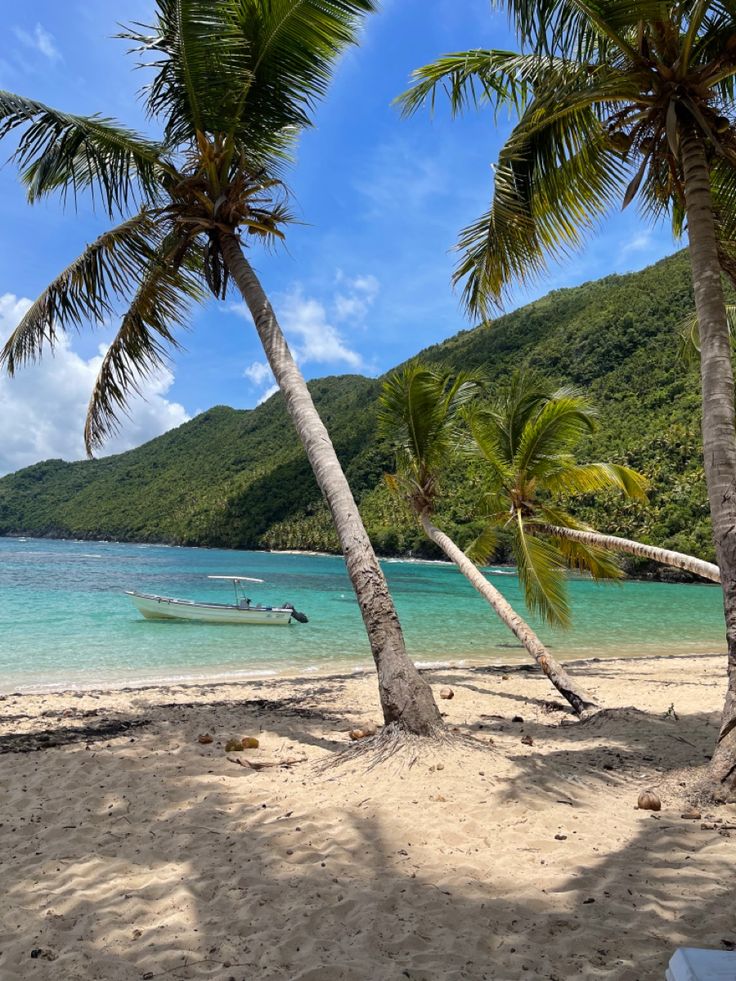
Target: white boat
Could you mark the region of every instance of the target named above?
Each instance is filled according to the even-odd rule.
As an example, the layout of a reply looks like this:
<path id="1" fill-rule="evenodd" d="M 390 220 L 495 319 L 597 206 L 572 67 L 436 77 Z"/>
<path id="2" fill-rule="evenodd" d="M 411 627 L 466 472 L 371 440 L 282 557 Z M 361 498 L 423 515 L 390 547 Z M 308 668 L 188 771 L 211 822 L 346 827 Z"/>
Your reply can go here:
<path id="1" fill-rule="evenodd" d="M 224 580 L 232 583 L 235 593 L 235 604 L 210 603 L 162 596 L 130 590 L 125 591 L 144 618 L 158 620 L 185 620 L 212 623 L 263 625 L 288 625 L 292 619 L 305 623 L 309 620 L 289 603 L 279 606 L 267 606 L 253 603 L 245 594 L 242 583 L 262 583 L 263 580 L 249 577 L 217 575 L 207 577 L 214 580 Z"/>

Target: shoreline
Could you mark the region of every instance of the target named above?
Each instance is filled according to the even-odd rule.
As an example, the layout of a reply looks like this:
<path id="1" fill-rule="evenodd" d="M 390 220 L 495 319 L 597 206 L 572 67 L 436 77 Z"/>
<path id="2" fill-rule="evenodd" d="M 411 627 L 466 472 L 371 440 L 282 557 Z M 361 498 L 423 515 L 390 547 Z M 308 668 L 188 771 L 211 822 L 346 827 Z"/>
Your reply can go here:
<path id="1" fill-rule="evenodd" d="M 199 676 L 168 677 L 104 682 L 94 682 L 88 685 L 52 684 L 40 683 L 31 687 L 17 686 L 14 691 L 0 689 L 0 699 L 48 696 L 76 696 L 80 694 L 93 694 L 97 695 L 179 689 L 239 687 L 269 682 L 306 683 L 317 681 L 327 683 L 348 678 L 375 677 L 375 667 L 369 663 L 360 666 L 334 665 L 306 670 L 293 669 L 222 674 L 206 674 Z M 428 662 L 414 661 L 420 674 L 431 674 L 438 671 L 486 674 L 501 674 L 536 673 L 540 670 L 530 658 L 512 662 L 467 659 Z M 562 662 L 567 669 L 576 670 L 598 664 L 615 665 L 689 659 L 702 660 L 726 658 L 726 652 L 704 651 L 605 657 L 597 655 L 576 659 L 568 659 Z"/>

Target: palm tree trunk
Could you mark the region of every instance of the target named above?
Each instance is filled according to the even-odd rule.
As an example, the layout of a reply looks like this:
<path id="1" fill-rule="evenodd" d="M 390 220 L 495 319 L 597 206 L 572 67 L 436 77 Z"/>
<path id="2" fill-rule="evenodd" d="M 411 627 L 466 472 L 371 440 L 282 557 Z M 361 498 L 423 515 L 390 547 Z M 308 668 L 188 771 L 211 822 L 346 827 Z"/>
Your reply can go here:
<path id="1" fill-rule="evenodd" d="M 433 524 L 426 512 L 419 516 L 425 533 L 447 556 L 458 568 L 471 584 L 491 606 L 505 625 L 510 629 L 531 655 L 551 682 L 570 704 L 577 715 L 598 707 L 593 698 L 580 687 L 576 683 L 546 649 L 535 633 L 514 610 L 502 594 L 482 575 L 474 564 L 456 544 L 443 532 Z"/>
<path id="2" fill-rule="evenodd" d="M 439 730 L 443 724 L 430 688 L 407 655 L 400 623 L 382 571 L 362 522 L 357 506 L 326 429 L 314 405 L 305 381 L 295 363 L 268 299 L 254 271 L 244 256 L 240 243 L 235 235 L 222 235 L 222 254 L 252 316 L 270 366 L 282 392 L 288 410 L 333 518 L 351 581 L 357 597 L 378 673 L 380 697 L 385 723 L 398 723 L 406 731 L 419 735 L 430 735 Z"/>
<path id="3" fill-rule="evenodd" d="M 597 532 L 574 529 L 552 525 L 534 523 L 533 528 L 553 537 L 582 542 L 587 545 L 630 554 L 683 570 L 720 584 L 720 571 L 718 566 L 685 554 L 644 544 L 636 541 L 603 534 Z"/>
<path id="4" fill-rule="evenodd" d="M 702 427 L 705 471 L 713 528 L 717 563 L 720 570 L 724 601 L 728 658 L 728 686 L 718 739 L 711 767 L 715 797 L 724 800 L 736 800 L 736 430 L 734 414 L 734 386 L 730 341 L 722 284 L 710 189 L 709 173 L 702 136 L 691 126 L 683 127 L 681 138 L 689 245 L 701 349 Z"/>

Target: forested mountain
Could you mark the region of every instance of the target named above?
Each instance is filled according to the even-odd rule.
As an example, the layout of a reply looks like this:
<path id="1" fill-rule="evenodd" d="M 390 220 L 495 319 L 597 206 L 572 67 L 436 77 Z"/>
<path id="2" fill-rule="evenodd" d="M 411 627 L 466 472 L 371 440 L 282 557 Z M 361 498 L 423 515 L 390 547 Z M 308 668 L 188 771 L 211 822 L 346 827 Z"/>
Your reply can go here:
<path id="1" fill-rule="evenodd" d="M 713 558 L 702 464 L 697 372 L 678 359 L 678 325 L 693 308 L 689 263 L 683 252 L 635 274 L 609 277 L 571 289 L 557 291 L 488 325 L 469 330 L 422 352 L 423 358 L 452 368 L 482 368 L 492 382 L 501 382 L 516 367 L 530 368 L 561 383 L 572 383 L 592 395 L 600 411 L 601 427 L 586 449 L 589 459 L 612 459 L 640 469 L 650 477 L 653 489 L 649 506 L 625 504 L 616 498 L 580 502 L 576 513 L 602 529 Z M 104 459 L 69 463 L 53 459 L 0 479 L 0 533 L 119 539 L 230 547 L 336 549 L 329 518 L 278 394 L 250 412 L 217 406 L 178 428 L 130 452 Z M 381 478 L 392 462 L 375 434 L 376 401 L 381 381 L 351 375 L 320 379 L 309 384 L 360 504 L 370 534 L 380 552 L 430 554 L 418 529 L 390 498 Z M 442 519 L 462 544 L 479 530 L 472 514 L 481 479 L 471 464 L 448 477 Z"/>

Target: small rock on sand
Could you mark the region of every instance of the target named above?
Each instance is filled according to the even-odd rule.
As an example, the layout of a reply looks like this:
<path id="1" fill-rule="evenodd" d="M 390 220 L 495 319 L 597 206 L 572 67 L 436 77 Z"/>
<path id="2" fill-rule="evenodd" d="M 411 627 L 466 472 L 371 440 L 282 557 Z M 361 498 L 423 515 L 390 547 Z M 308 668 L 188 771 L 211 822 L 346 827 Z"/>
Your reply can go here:
<path id="1" fill-rule="evenodd" d="M 203 733 L 198 736 L 198 743 L 205 745 L 213 743 L 213 737 L 208 733 Z"/>
<path id="2" fill-rule="evenodd" d="M 451 688 L 446 686 L 441 688 L 439 694 L 440 694 L 440 698 L 449 700 L 454 698 L 454 690 Z"/>

